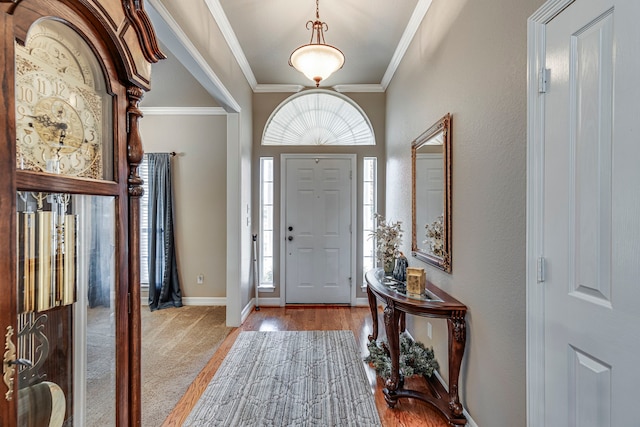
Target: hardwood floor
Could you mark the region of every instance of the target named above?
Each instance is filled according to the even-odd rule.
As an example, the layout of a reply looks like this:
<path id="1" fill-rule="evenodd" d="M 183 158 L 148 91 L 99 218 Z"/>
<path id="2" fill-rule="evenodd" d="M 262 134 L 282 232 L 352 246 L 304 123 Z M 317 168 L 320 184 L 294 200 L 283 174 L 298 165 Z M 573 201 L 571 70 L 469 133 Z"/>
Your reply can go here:
<path id="1" fill-rule="evenodd" d="M 164 423 L 163 427 L 181 426 L 195 404 L 212 378 L 241 331 L 289 331 L 312 330 L 352 330 L 362 351 L 363 358 L 368 354 L 367 337 L 372 332 L 372 321 L 369 309 L 364 307 L 315 307 L 303 306 L 301 307 L 261 307 L 260 311 L 253 311 L 241 327 L 235 329 L 230 333 L 209 362 L 196 378 Z M 376 404 L 383 426 L 388 427 L 400 426 L 405 427 L 419 426 L 424 427 L 444 427 L 448 425 L 441 416 L 425 403 L 414 399 L 400 399 L 394 409 L 388 408 L 382 393 L 383 383 L 376 375 L 374 370 L 363 362 L 375 398 Z M 413 388 L 425 390 L 424 379 L 407 379 L 406 383 Z M 385 328 L 381 324 L 380 329 L 382 334 Z"/>

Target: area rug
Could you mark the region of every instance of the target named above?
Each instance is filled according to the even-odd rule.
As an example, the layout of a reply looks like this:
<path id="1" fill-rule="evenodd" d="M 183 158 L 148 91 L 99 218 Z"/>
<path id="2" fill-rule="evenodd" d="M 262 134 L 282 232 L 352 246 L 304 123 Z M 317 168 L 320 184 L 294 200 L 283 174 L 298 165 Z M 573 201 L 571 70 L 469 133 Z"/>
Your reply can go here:
<path id="1" fill-rule="evenodd" d="M 214 377 L 182 426 L 278 426 L 353 426 L 361 427 L 381 425 L 374 399 L 364 368 L 361 355 L 352 331 L 247 331 L 241 332 Z"/>

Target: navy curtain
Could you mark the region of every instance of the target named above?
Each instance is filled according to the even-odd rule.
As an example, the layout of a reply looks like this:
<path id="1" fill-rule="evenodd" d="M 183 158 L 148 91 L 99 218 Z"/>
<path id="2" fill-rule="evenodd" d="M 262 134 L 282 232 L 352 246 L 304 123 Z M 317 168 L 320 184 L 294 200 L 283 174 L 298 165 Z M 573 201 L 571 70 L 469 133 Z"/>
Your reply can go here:
<path id="1" fill-rule="evenodd" d="M 148 217 L 149 227 L 148 232 L 149 254 L 149 306 L 151 311 L 169 307 L 182 307 L 182 302 L 174 240 L 173 200 L 171 172 L 171 155 L 167 153 L 150 153 L 146 155 L 148 163 L 148 182 L 149 196 Z"/>

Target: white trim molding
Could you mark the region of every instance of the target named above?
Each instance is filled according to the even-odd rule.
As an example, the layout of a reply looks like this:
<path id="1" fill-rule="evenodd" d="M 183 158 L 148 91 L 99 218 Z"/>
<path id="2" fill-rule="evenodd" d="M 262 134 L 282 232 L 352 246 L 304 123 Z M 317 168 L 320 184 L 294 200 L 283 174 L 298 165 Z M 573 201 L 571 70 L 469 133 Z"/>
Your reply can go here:
<path id="1" fill-rule="evenodd" d="M 267 298 L 259 297 L 258 304 L 259 307 L 281 307 L 281 301 L 280 297 L 269 297 Z M 255 298 L 252 299 L 252 304 L 255 305 Z"/>
<path id="2" fill-rule="evenodd" d="M 526 321 L 527 327 L 526 352 L 527 422 L 528 427 L 542 426 L 545 422 L 545 391 L 544 387 L 545 373 L 545 346 L 544 323 L 545 312 L 544 301 L 544 286 L 537 281 L 537 263 L 539 258 L 544 256 L 543 225 L 544 133 L 545 126 L 544 119 L 545 111 L 544 94 L 539 93 L 538 80 L 540 74 L 545 67 L 545 38 L 546 24 L 575 0 L 548 0 L 527 20 L 527 166 L 526 253 L 526 302 L 527 306 Z"/>
<path id="3" fill-rule="evenodd" d="M 342 93 L 381 93 L 385 92 L 386 87 L 381 84 L 345 84 L 343 85 L 336 85 L 332 87 L 335 91 Z"/>
<path id="4" fill-rule="evenodd" d="M 222 7 L 219 0 L 205 0 L 211 14 L 218 25 L 231 51 L 243 73 L 248 83 L 254 91 L 258 84 L 246 57 Z"/>
<path id="5" fill-rule="evenodd" d="M 368 307 L 369 305 L 369 303 L 368 298 L 356 298 L 355 302 L 355 306 L 358 307 Z"/>
<path id="6" fill-rule="evenodd" d="M 221 5 L 219 0 L 204 0 L 210 12 L 215 20 L 237 62 L 254 93 L 298 92 L 304 89 L 305 86 L 281 84 L 259 84 L 253 72 L 241 46 Z M 418 0 L 414 10 L 392 57 L 380 84 L 346 85 L 337 85 L 332 88 L 339 92 L 385 92 L 393 76 L 417 31 L 433 0 Z M 148 0 L 154 5 L 158 0 Z"/>
<path id="7" fill-rule="evenodd" d="M 226 306 L 226 297 L 182 297 L 182 301 L 183 305 L 188 306 Z"/>
<path id="8" fill-rule="evenodd" d="M 384 91 L 388 87 L 401 61 L 416 33 L 420 25 L 431 5 L 432 0 L 419 0 L 399 43 L 394 54 L 382 79 L 381 84 Z"/>
<path id="9" fill-rule="evenodd" d="M 306 87 L 302 85 L 288 84 L 257 84 L 253 89 L 254 93 L 282 93 L 280 92 L 289 93 L 296 93 L 302 91 Z"/>
<path id="10" fill-rule="evenodd" d="M 159 0 L 148 0 L 146 9 L 160 41 L 165 45 L 207 91 L 217 101 L 229 112 L 240 112 L 241 108 L 219 78 L 168 11 Z"/>
<path id="11" fill-rule="evenodd" d="M 221 107 L 142 107 L 140 109 L 144 115 L 191 115 L 195 116 L 210 115 L 226 115 L 227 113 L 225 109 Z"/>

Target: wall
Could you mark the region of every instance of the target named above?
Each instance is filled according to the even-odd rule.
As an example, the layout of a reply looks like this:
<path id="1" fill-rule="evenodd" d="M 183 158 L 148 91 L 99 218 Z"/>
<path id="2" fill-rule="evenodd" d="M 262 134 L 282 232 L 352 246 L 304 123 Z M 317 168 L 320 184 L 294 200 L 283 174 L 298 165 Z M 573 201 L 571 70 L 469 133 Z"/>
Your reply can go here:
<path id="1" fill-rule="evenodd" d="M 178 154 L 171 160 L 174 167 L 173 184 L 175 203 L 175 234 L 179 275 L 185 303 L 214 305 L 219 303 L 211 298 L 226 298 L 226 205 L 220 202 L 226 200 L 226 116 L 147 115 L 140 123 L 146 152 L 170 152 L 175 150 Z M 204 274 L 204 285 L 196 284 L 197 274 Z"/>
<path id="2" fill-rule="evenodd" d="M 174 166 L 175 232 L 179 275 L 185 304 L 223 304 L 226 296 L 226 281 L 219 278 L 226 275 L 226 208 L 217 201 L 226 199 L 226 115 L 209 116 L 188 115 L 189 107 L 215 107 L 219 105 L 164 45 L 160 46 L 168 58 L 152 65 L 153 89 L 145 95 L 141 103 L 145 117 L 140 121 L 141 133 L 145 152 L 175 152 L 179 154 L 171 160 Z M 172 113 L 151 113 L 144 110 L 150 107 L 155 108 L 171 107 Z M 197 284 L 196 277 L 200 274 L 204 274 L 205 279 L 202 285 Z M 207 183 L 199 186 L 193 183 Z M 146 305 L 146 297 L 142 302 Z"/>
<path id="3" fill-rule="evenodd" d="M 413 258 L 409 259 L 410 265 L 426 267 L 428 278 L 468 306 L 467 325 L 467 346 L 461 374 L 461 400 L 476 423 L 482 426 L 526 426 L 525 302 L 526 36 L 526 20 L 543 0 L 487 0 L 482 2 L 463 0 L 434 0 L 387 91 L 387 215 L 411 224 L 411 181 L 410 142 L 447 112 L 452 114 L 453 193 L 452 210 L 453 237 L 452 274 L 446 274 Z M 434 348 L 442 367 L 441 372 L 446 379 L 446 323 L 433 320 L 433 340 L 428 340 L 426 319 L 410 318 L 407 327 L 417 339 Z M 404 251 L 409 252 L 410 240 L 405 238 Z"/>
<path id="4" fill-rule="evenodd" d="M 220 105 L 201 85 L 167 47 L 160 43 L 161 51 L 168 57 L 156 63 L 152 64 L 151 90 L 143 96 L 141 107 L 219 107 Z"/>
<path id="5" fill-rule="evenodd" d="M 359 105 L 368 117 L 372 125 L 376 139 L 376 146 L 317 146 L 293 147 L 261 146 L 262 134 L 267 121 L 274 110 L 292 94 L 288 93 L 256 93 L 254 97 L 253 161 L 256 166 L 253 171 L 253 187 L 259 189 L 259 158 L 265 156 L 274 157 L 274 272 L 275 292 L 260 292 L 260 298 L 280 298 L 279 278 L 280 248 L 279 243 L 283 240 L 283 236 L 280 232 L 280 157 L 282 153 L 353 153 L 357 155 L 357 221 L 358 219 L 356 242 L 358 246 L 356 256 L 357 262 L 356 271 L 362 271 L 362 246 L 363 236 L 361 231 L 362 209 L 362 182 L 363 176 L 362 165 L 364 156 L 374 156 L 378 158 L 379 196 L 378 204 L 382 213 L 385 205 L 384 192 L 385 162 L 385 107 L 386 97 L 384 93 L 353 93 L 345 94 Z M 253 233 L 259 233 L 259 194 L 256 193 L 253 204 L 254 219 Z M 366 303 L 366 293 L 360 288 L 363 284 L 362 276 L 353 282 L 356 286 L 356 297 Z"/>
<path id="6" fill-rule="evenodd" d="M 170 41 L 177 55 L 182 55 L 181 62 L 186 59 L 198 69 L 190 70 L 200 83 L 228 112 L 226 127 L 226 191 L 224 200 L 226 204 L 226 244 L 225 257 L 226 271 L 227 325 L 238 326 L 241 320 L 241 310 L 249 304 L 252 291 L 249 281 L 251 266 L 251 241 L 250 224 L 246 224 L 246 207 L 250 206 L 251 188 L 252 91 L 206 4 L 200 0 L 185 0 L 178 2 L 163 0 L 150 0 L 148 7 L 154 26 L 158 31 L 160 42 Z M 171 106 L 172 99 L 164 99 L 165 105 Z"/>

